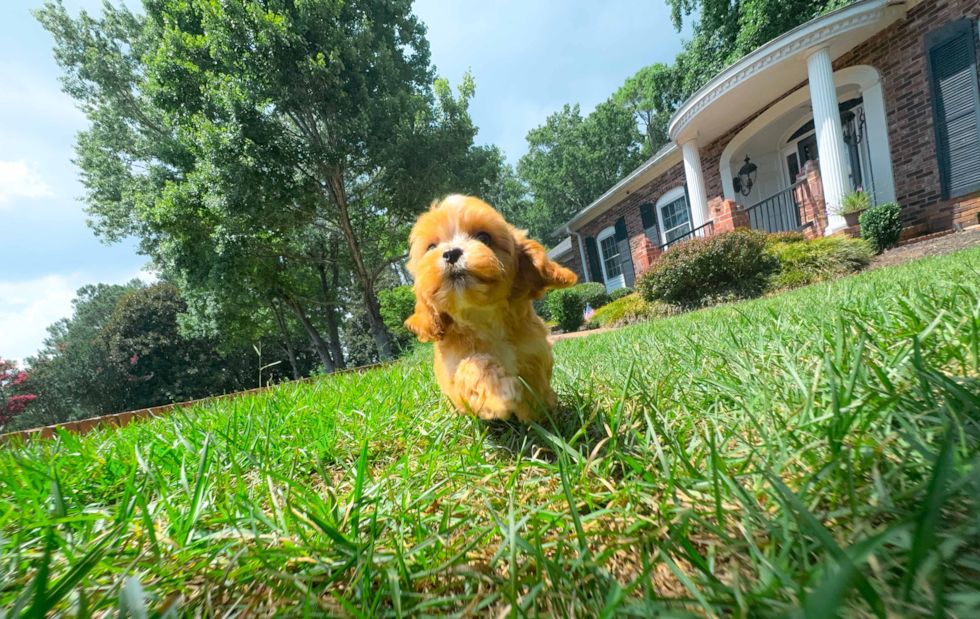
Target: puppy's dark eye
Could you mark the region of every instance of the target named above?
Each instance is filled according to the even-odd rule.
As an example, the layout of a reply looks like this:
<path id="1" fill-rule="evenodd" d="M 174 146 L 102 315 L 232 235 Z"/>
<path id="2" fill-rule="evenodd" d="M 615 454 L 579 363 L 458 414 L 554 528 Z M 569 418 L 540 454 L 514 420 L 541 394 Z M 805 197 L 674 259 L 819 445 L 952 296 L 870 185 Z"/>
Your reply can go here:
<path id="1" fill-rule="evenodd" d="M 476 234 L 475 238 L 482 243 L 490 247 L 492 243 L 492 239 L 491 235 L 485 232 L 481 232 Z"/>
<path id="2" fill-rule="evenodd" d="M 437 245 L 433 243 L 428 246 L 426 251 L 430 251 L 435 248 L 437 247 Z"/>

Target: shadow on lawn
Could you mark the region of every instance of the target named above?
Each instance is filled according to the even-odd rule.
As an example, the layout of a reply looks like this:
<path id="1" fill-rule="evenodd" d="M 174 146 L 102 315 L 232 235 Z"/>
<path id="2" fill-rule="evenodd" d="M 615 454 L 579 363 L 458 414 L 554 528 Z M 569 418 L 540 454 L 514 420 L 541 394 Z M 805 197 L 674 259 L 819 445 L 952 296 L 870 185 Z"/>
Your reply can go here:
<path id="1" fill-rule="evenodd" d="M 479 422 L 487 431 L 486 437 L 489 442 L 507 452 L 513 457 L 529 457 L 552 463 L 556 462 L 559 451 L 564 451 L 574 459 L 588 458 L 591 453 L 608 435 L 602 421 L 607 417 L 607 411 L 600 411 L 588 418 L 582 410 L 563 402 L 553 411 L 548 413 L 545 419 L 538 423 L 524 424 L 516 420 Z M 605 444 L 596 455 L 605 454 Z"/>

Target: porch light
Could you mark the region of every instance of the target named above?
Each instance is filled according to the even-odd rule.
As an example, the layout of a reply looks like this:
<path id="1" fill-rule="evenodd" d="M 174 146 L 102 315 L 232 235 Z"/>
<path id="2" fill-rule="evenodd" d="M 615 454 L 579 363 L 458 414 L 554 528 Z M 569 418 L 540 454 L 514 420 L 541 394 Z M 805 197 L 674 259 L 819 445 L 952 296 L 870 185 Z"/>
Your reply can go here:
<path id="1" fill-rule="evenodd" d="M 751 162 L 749 157 L 745 156 L 745 163 L 740 169 L 737 176 L 733 178 L 733 185 L 735 190 L 744 196 L 748 196 L 755 182 L 757 175 L 757 165 Z"/>

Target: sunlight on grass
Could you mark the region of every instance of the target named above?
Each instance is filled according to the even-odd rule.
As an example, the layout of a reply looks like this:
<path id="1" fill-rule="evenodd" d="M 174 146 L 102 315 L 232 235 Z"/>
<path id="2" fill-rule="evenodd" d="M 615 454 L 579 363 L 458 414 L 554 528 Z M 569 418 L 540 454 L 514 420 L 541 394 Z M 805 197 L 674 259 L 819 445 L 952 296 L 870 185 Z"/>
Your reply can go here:
<path id="1" fill-rule="evenodd" d="M 450 414 L 433 382 L 428 349 L 390 368 L 337 376 L 192 410 L 125 429 L 0 448 L 0 605 L 9 616 L 87 616 L 128 604 L 178 616 L 414 616 L 448 614 L 531 616 L 836 616 L 976 616 L 980 609 L 980 478 L 977 474 L 980 404 L 980 249 L 744 303 L 728 305 L 556 344 L 555 384 L 563 403 L 552 422 L 529 428 L 503 423 L 488 425 Z"/>

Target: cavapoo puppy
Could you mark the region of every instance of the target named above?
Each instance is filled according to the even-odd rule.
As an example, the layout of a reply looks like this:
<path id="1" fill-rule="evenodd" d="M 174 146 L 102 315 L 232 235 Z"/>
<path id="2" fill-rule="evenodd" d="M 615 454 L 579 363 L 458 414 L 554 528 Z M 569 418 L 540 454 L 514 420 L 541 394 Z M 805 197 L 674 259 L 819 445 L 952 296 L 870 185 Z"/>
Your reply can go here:
<path id="1" fill-rule="evenodd" d="M 409 269 L 414 276 L 415 312 L 404 324 L 424 342 L 435 341 L 435 373 L 439 386 L 460 412 L 470 412 L 482 419 L 507 419 L 514 413 L 521 422 L 537 420 L 540 407 L 535 400 L 552 409 L 558 400 L 551 386 L 553 356 L 546 326 L 534 310 L 530 301 L 541 298 L 548 288 L 566 288 L 577 282 L 576 274 L 548 259 L 544 247 L 507 223 L 501 215 L 485 202 L 473 197 L 453 195 L 435 203 L 418 220 L 411 231 Z M 534 393 L 529 393 L 520 380 L 524 380 Z"/>

